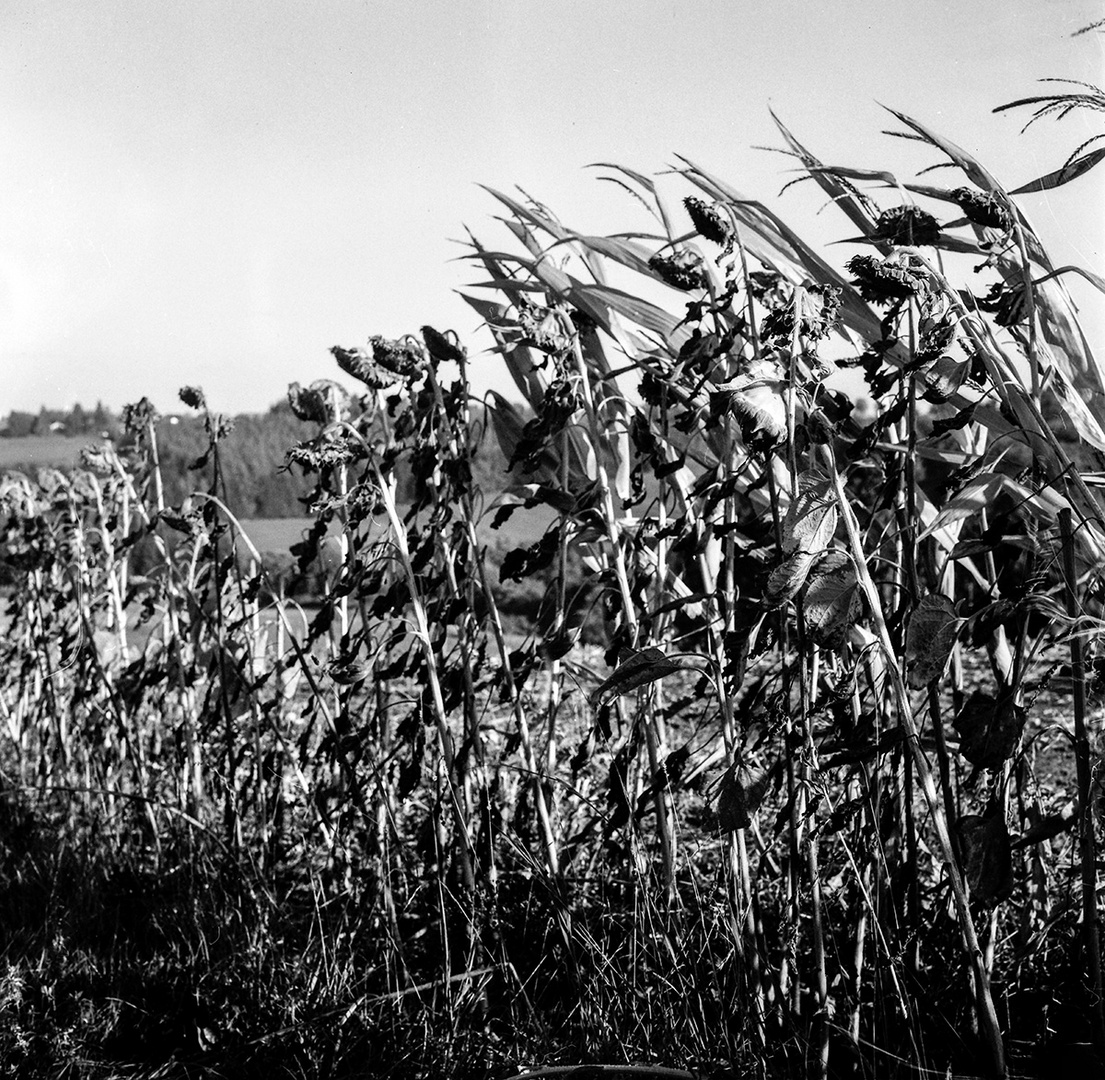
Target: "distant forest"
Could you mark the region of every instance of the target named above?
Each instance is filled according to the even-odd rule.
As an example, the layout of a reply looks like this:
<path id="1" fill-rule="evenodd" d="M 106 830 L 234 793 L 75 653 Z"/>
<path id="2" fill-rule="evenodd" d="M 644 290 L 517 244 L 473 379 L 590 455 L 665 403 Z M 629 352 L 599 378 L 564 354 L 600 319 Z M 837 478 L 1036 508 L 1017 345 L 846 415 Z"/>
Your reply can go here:
<path id="1" fill-rule="evenodd" d="M 315 427 L 298 419 L 283 400 L 262 414 L 243 414 L 233 417 L 233 428 L 220 444 L 220 460 L 228 504 L 235 514 L 244 518 L 282 518 L 307 515 L 303 500 L 313 485 L 297 467 L 285 468 L 285 455 L 290 448 L 314 434 Z M 161 417 L 157 425 L 158 444 L 167 503 L 177 505 L 192 491 L 209 485 L 209 470 L 200 475 L 190 468 L 205 451 L 207 440 L 202 417 L 183 411 Z M 93 410 L 75 404 L 69 411 L 43 408 L 37 413 L 14 411 L 0 421 L 0 438 L 11 440 L 33 436 L 54 436 L 66 442 L 75 437 L 92 443 L 103 438 L 122 439 L 123 417 L 98 402 Z M 485 439 L 474 464 L 477 473 L 500 487 L 507 463 L 494 439 Z M 35 474 L 42 464 L 19 464 L 18 451 L 5 455 L 5 467 Z M 405 478 L 400 474 L 400 499 Z"/>

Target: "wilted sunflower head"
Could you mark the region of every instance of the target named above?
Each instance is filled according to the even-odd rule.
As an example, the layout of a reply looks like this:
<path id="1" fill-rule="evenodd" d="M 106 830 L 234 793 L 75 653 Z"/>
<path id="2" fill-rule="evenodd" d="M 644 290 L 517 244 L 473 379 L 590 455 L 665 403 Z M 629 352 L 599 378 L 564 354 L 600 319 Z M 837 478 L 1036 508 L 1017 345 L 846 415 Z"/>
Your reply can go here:
<path id="1" fill-rule="evenodd" d="M 348 349 L 335 345 L 330 350 L 342 371 L 361 382 L 373 390 L 379 390 L 396 382 L 398 375 L 377 364 L 374 356 L 370 356 L 366 350 L 360 348 Z"/>
<path id="2" fill-rule="evenodd" d="M 653 270 L 666 284 L 683 291 L 690 291 L 706 287 L 706 277 L 702 269 L 700 258 L 690 251 L 684 251 L 670 256 L 655 254 L 649 259 L 649 265 Z"/>
<path id="3" fill-rule="evenodd" d="M 373 353 L 373 361 L 386 371 L 401 378 L 408 379 L 417 375 L 425 361 L 420 349 L 407 339 L 397 340 L 387 339 L 379 335 L 373 335 L 369 340 Z"/>
<path id="4" fill-rule="evenodd" d="M 446 362 L 463 363 L 466 358 L 466 353 L 462 346 L 457 341 L 450 339 L 456 337 L 454 332 L 443 333 L 428 325 L 424 325 L 421 329 L 423 340 L 432 359 L 438 362 Z"/>
<path id="5" fill-rule="evenodd" d="M 684 199 L 684 205 L 698 233 L 706 239 L 723 246 L 730 246 L 733 239 L 733 232 L 731 224 L 717 208 L 694 196 L 689 196 Z"/>
<path id="6" fill-rule="evenodd" d="M 856 255 L 846 265 L 853 278 L 853 283 L 863 299 L 876 304 L 891 304 L 910 297 L 923 295 L 928 289 L 927 278 L 923 271 L 915 266 L 912 259 L 903 260 L 894 255 L 885 260 L 869 255 Z"/>
<path id="7" fill-rule="evenodd" d="M 940 226 L 934 217 L 913 204 L 907 204 L 885 211 L 879 217 L 872 238 L 882 240 L 897 245 L 914 246 L 931 245 L 936 243 L 940 236 Z"/>
<path id="8" fill-rule="evenodd" d="M 189 407 L 198 410 L 202 410 L 206 408 L 206 402 L 204 393 L 202 388 L 194 386 L 185 386 L 179 389 L 178 395 L 181 401 Z"/>
<path id="9" fill-rule="evenodd" d="M 969 221 L 977 225 L 1007 231 L 1011 228 L 1012 218 L 1005 200 L 997 192 L 984 192 L 964 186 L 953 190 L 950 194 L 958 204 L 964 215 Z"/>
<path id="10" fill-rule="evenodd" d="M 327 425 L 339 420 L 348 403 L 348 394 L 341 385 L 331 380 L 317 380 L 307 387 L 303 387 L 297 382 L 290 383 L 288 390 L 288 403 L 294 414 L 301 420 Z"/>

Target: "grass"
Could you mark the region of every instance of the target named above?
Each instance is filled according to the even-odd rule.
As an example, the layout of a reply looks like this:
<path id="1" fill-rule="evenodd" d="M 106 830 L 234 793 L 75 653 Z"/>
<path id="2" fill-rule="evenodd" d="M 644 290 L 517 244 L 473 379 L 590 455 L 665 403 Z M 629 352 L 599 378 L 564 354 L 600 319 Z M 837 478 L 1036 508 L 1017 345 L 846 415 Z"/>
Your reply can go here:
<path id="1" fill-rule="evenodd" d="M 1026 1038 L 1054 1053 L 1102 1038 L 1096 880 L 1102 684 L 1102 503 L 1082 473 L 1101 470 L 1100 378 L 1032 223 L 982 166 L 911 117 L 894 116 L 971 186 L 883 185 L 884 175 L 823 166 L 785 127 L 783 142 L 865 241 L 845 272 L 828 265 L 772 212 L 685 159 L 675 168 L 689 193 L 678 210 L 639 172 L 609 169 L 654 217 L 649 231 L 581 237 L 533 202 L 497 193 L 516 252 L 471 245 L 485 292 L 473 296 L 530 411 L 493 395 L 488 436 L 474 421 L 464 344 L 439 331 L 332 352 L 357 393 L 326 380 L 289 389 L 290 406 L 312 433 L 288 457 L 314 483 L 310 528 L 294 524 L 296 561 L 317 571 L 315 604 L 303 611 L 268 577 L 260 548 L 288 541 L 237 521 L 221 499 L 224 426 L 195 387 L 181 392 L 207 432 L 201 488 L 187 505 L 167 506 L 149 403 L 126 410 L 127 438 L 68 476 L 4 480 L 3 544 L 9 566 L 0 735 L 4 937 L 0 1055 L 12 1071 L 45 1076 L 508 1076 L 541 1066 L 663 1065 L 670 1076 L 873 1077 L 1031 1073 Z M 480 465 L 481 437 L 494 437 L 512 464 L 499 492 Z M 863 423 L 827 354 L 863 378 Z M 499 498 L 504 519 L 494 544 L 487 509 Z M 395 504 L 400 468 L 410 501 Z"/>

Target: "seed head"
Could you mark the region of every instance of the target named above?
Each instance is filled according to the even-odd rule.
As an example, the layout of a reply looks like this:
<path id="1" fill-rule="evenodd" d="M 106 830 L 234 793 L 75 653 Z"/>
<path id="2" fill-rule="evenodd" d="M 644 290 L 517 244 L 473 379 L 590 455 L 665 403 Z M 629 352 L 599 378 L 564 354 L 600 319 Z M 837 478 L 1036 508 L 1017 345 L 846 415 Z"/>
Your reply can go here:
<path id="1" fill-rule="evenodd" d="M 673 256 L 653 255 L 649 261 L 649 265 L 666 284 L 683 291 L 690 291 L 705 287 L 706 279 L 698 258 L 690 252 L 684 252 Z"/>
<path id="2" fill-rule="evenodd" d="M 905 204 L 882 213 L 878 219 L 872 238 L 889 242 L 896 245 L 918 246 L 935 244 L 940 236 L 940 227 L 935 218 L 915 205 Z"/>
<path id="3" fill-rule="evenodd" d="M 325 397 L 323 393 L 314 387 L 304 387 L 296 381 L 289 385 L 287 397 L 290 407 L 295 416 L 301 420 L 325 424 L 329 422 L 329 414 Z"/>
<path id="4" fill-rule="evenodd" d="M 462 347 L 452 341 L 446 336 L 431 326 L 426 325 L 421 328 L 423 339 L 430 356 L 436 361 L 463 363 L 466 358 L 466 354 Z"/>
<path id="5" fill-rule="evenodd" d="M 198 410 L 202 410 L 206 409 L 206 401 L 202 388 L 193 386 L 184 386 L 179 391 L 179 397 L 182 402 L 189 407 Z"/>
<path id="6" fill-rule="evenodd" d="M 709 205 L 701 199 L 691 196 L 684 198 L 684 204 L 698 233 L 708 240 L 728 248 L 732 245 L 733 231 L 730 224 L 715 206 Z"/>
<path id="7" fill-rule="evenodd" d="M 882 260 L 870 255 L 857 255 L 846 264 L 853 277 L 853 284 L 865 300 L 878 304 L 889 304 L 917 295 L 923 295 L 927 290 L 927 279 L 923 273 L 908 263 L 892 258 Z"/>
<path id="8" fill-rule="evenodd" d="M 379 390 L 386 386 L 393 384 L 396 380 L 396 375 L 376 363 L 374 358 L 361 348 L 349 349 L 334 345 L 330 350 L 341 369 L 347 374 L 361 382 L 373 390 Z"/>
<path id="9" fill-rule="evenodd" d="M 968 220 L 977 225 L 998 229 L 1004 232 L 1011 228 L 1012 220 L 1008 207 L 1002 197 L 995 192 L 984 192 L 968 187 L 961 187 L 952 191 L 951 195 L 958 204 Z"/>
<path id="10" fill-rule="evenodd" d="M 407 340 L 390 340 L 376 334 L 369 339 L 375 363 L 387 371 L 402 378 L 411 378 L 416 376 L 424 363 L 424 359 L 419 349 Z"/>

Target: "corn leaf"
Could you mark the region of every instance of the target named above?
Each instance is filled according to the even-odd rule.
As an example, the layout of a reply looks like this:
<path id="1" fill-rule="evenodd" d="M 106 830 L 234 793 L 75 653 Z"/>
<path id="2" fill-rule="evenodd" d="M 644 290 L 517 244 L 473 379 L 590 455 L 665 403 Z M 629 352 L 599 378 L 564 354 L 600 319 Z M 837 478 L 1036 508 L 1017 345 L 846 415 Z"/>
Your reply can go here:
<path id="1" fill-rule="evenodd" d="M 643 246 L 621 238 L 573 234 L 576 240 L 587 248 L 611 259 L 645 276 L 652 277 L 653 273 L 649 265 L 650 252 Z"/>
<path id="2" fill-rule="evenodd" d="M 1001 186 L 991 173 L 987 170 L 971 155 L 955 144 L 932 131 L 928 127 L 900 112 L 887 108 L 889 112 L 914 132 L 924 141 L 941 150 L 953 163 L 957 165 L 976 186 L 986 191 L 1002 191 Z"/>
<path id="3" fill-rule="evenodd" d="M 1059 169 L 1049 173 L 1014 190 L 1009 194 L 1016 195 L 1050 190 L 1075 180 L 1097 165 L 1105 156 L 1105 147 L 1082 156 Z"/>
<path id="4" fill-rule="evenodd" d="M 789 146 L 817 182 L 833 201 L 866 236 L 875 228 L 875 215 L 869 201 L 855 187 L 840 182 L 840 173 L 827 169 L 814 155 L 808 151 L 782 123 L 772 111 L 772 118 Z"/>

